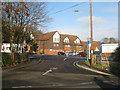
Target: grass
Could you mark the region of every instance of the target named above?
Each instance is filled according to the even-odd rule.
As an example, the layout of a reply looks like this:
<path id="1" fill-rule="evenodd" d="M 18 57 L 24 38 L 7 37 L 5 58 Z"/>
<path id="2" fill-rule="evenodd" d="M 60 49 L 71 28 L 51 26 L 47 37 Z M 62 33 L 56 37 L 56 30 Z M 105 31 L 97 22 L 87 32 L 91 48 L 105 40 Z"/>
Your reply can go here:
<path id="1" fill-rule="evenodd" d="M 109 71 L 109 66 L 107 65 L 98 64 L 94 64 L 94 66 L 92 67 L 98 68 L 104 70 Z M 85 64 L 88 64 L 86 65 L 90 66 L 90 64 L 89 60 L 85 60 Z"/>
<path id="2" fill-rule="evenodd" d="M 87 60 L 85 60 L 85 65 L 86 63 L 89 67 L 90 66 L 90 62 Z"/>

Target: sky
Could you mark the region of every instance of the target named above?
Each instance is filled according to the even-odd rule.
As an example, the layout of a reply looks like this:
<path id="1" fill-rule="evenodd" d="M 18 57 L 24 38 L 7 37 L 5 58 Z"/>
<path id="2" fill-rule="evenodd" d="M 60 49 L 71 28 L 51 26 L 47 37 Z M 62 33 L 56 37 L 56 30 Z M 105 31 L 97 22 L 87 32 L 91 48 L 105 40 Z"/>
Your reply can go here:
<path id="1" fill-rule="evenodd" d="M 52 22 L 49 23 L 49 26 L 47 30 L 49 32 L 58 30 L 57 31 L 62 34 L 66 34 L 77 35 L 82 41 L 86 41 L 90 36 L 90 22 L 89 24 L 90 18 L 89 20 L 90 12 L 90 7 L 89 2 L 47 2 L 47 9 L 49 12 L 49 17 L 52 18 Z M 118 3 L 116 2 L 92 2 L 92 6 L 93 28 L 93 40 L 97 41 L 101 41 L 103 38 L 108 37 L 108 38 L 111 37 L 118 38 Z M 79 12 L 74 12 L 74 10 L 79 10 Z M 73 7 L 72 7 L 73 5 L 77 5 Z M 61 10 L 63 11 L 60 11 Z M 61 12 L 58 12 L 59 11 Z"/>

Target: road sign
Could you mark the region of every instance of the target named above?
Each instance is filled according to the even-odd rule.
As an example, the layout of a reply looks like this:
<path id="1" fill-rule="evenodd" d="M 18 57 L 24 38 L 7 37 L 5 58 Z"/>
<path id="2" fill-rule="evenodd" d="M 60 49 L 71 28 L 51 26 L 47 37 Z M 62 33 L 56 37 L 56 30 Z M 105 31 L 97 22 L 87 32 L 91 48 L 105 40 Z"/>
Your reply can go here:
<path id="1" fill-rule="evenodd" d="M 91 46 L 91 41 L 87 41 L 88 46 Z"/>
<path id="2" fill-rule="evenodd" d="M 91 41 L 87 41 L 88 44 L 91 44 Z"/>

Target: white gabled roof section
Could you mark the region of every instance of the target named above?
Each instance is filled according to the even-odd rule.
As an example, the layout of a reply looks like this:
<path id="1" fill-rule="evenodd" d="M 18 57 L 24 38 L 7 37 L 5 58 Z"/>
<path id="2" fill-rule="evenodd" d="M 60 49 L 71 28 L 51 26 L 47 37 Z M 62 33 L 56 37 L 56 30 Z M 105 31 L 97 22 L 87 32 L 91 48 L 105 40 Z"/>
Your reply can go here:
<path id="1" fill-rule="evenodd" d="M 60 35 L 57 31 L 53 36 L 53 42 L 59 43 L 60 41 Z"/>
<path id="2" fill-rule="evenodd" d="M 80 39 L 78 38 L 73 42 L 76 43 L 80 43 Z"/>
<path id="3" fill-rule="evenodd" d="M 69 42 L 69 38 L 67 37 L 64 38 L 66 39 L 62 40 L 65 42 Z"/>

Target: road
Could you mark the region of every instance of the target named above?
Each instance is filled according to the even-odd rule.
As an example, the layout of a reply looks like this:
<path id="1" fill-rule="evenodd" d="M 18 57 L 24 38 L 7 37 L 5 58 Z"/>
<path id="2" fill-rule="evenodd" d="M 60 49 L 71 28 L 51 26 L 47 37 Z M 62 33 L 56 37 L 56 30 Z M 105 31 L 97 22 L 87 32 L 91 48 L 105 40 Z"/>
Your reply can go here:
<path id="1" fill-rule="evenodd" d="M 67 56 L 53 56 L 47 55 L 49 56 L 36 56 L 32 57 L 31 62 L 26 65 L 22 66 L 22 67 L 10 70 L 4 70 L 2 76 L 2 88 L 117 88 L 118 86 L 118 78 L 115 76 L 108 76 L 100 74 L 83 69 L 76 66 L 75 62 L 78 61 L 80 65 L 84 65 L 83 61 L 87 59 L 85 57 L 71 56 L 65 57 Z"/>

